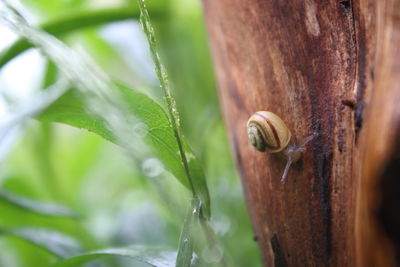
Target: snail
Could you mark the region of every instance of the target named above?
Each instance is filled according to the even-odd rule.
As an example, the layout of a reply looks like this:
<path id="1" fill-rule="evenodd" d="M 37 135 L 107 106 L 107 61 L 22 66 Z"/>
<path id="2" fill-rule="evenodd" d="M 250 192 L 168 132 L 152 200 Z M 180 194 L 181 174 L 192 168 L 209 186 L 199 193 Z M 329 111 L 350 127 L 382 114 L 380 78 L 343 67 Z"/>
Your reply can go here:
<path id="1" fill-rule="evenodd" d="M 299 144 L 298 145 L 291 143 L 291 132 L 282 119 L 277 115 L 268 111 L 258 111 L 250 117 L 247 123 L 247 130 L 249 141 L 259 152 L 279 153 L 283 154 L 287 161 L 281 180 L 283 184 L 287 181 L 286 180 L 290 166 L 301 158 L 301 153 L 305 150 L 305 146 L 317 135 L 315 133 L 308 137 Z"/>

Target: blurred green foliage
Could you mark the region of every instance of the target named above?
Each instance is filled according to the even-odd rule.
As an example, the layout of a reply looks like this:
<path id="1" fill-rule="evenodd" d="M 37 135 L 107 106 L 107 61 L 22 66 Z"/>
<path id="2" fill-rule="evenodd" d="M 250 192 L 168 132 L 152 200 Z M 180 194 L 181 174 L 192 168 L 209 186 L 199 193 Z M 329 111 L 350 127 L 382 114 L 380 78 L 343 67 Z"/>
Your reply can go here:
<path id="1" fill-rule="evenodd" d="M 41 123 L 32 119 L 24 129 L 22 137 L 2 165 L 1 179 L 3 188 L 22 196 L 40 201 L 47 201 L 62 204 L 76 211 L 81 216 L 77 218 L 43 216 L 17 208 L 4 201 L 0 201 L 0 228 L 34 226 L 54 229 L 79 240 L 87 250 L 134 245 L 159 246 L 176 250 L 186 211 L 191 199 L 190 192 L 174 179 L 163 177 L 151 179 L 145 177 L 131 163 L 120 148 L 91 133 L 59 124 Z M 170 76 L 171 85 L 180 113 L 184 135 L 200 160 L 206 174 L 211 197 L 212 213 L 211 223 L 221 243 L 227 260 L 238 266 L 261 266 L 257 244 L 253 240 L 253 236 L 239 181 L 233 164 L 225 130 L 220 113 L 214 75 L 206 37 L 200 1 L 194 0 L 177 0 L 163 1 L 149 0 L 149 11 L 151 17 L 153 5 L 160 13 L 158 5 L 163 5 L 164 16 L 152 18 L 159 41 L 161 56 Z M 82 29 L 63 35 L 62 40 L 71 46 L 82 46 L 112 78 L 147 94 L 162 104 L 162 95 L 151 66 L 147 45 L 136 19 Z M 23 0 L 22 2 L 37 24 L 43 24 L 58 17 L 83 11 L 132 5 L 136 1 L 64 0 Z M 54 262 L 56 257 L 11 235 L 0 237 L 0 267 L 45 266 Z M 56 75 L 53 64 L 47 63 L 42 82 L 44 87 L 54 82 Z M 143 266 L 118 259 L 112 259 L 96 266 Z M 214 258 L 208 251 L 202 251 L 204 257 Z M 120 36 L 117 29 L 122 29 Z"/>

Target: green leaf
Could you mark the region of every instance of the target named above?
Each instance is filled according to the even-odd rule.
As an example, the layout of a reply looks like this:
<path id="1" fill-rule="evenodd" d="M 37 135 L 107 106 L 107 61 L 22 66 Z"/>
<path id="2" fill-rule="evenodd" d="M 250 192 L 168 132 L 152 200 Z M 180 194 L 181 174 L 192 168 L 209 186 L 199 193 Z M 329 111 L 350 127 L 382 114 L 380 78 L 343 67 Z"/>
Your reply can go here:
<path id="1" fill-rule="evenodd" d="M 182 229 L 177 257 L 176 262 L 176 267 L 186 267 L 191 266 L 192 257 L 194 249 L 194 234 L 199 222 L 201 202 L 199 199 L 195 198 L 192 201 L 187 213 L 184 224 Z"/>
<path id="2" fill-rule="evenodd" d="M 48 216 L 65 217 L 70 217 L 74 218 L 78 217 L 77 213 L 76 213 L 67 207 L 57 204 L 41 202 L 33 199 L 23 197 L 10 192 L 0 188 L 0 200 L 5 201 L 10 204 L 23 209 L 30 212 L 34 213 Z"/>
<path id="3" fill-rule="evenodd" d="M 189 184 L 179 151 L 179 150 L 169 119 L 164 111 L 157 103 L 147 96 L 121 85 L 117 85 L 120 94 L 125 101 L 131 113 L 147 126 L 148 133 L 143 140 L 152 148 L 155 156 L 162 161 L 166 169 L 170 172 L 184 185 L 189 188 Z M 85 129 L 91 132 L 95 133 L 112 142 L 118 144 L 113 134 L 108 128 L 105 121 L 101 118 L 92 114 L 86 110 L 83 100 L 77 96 L 73 90 L 71 90 L 56 101 L 37 117 L 42 121 L 51 122 L 58 122 Z M 186 143 L 185 148 L 195 185 L 205 209 L 209 213 L 209 195 L 204 174 L 196 158 Z"/>
<path id="4" fill-rule="evenodd" d="M 39 248 L 47 251 L 55 256 L 59 258 L 67 258 L 77 254 L 81 251 L 81 247 L 77 240 L 71 237 L 60 232 L 48 229 L 41 228 L 37 228 L 25 227 L 27 228 L 22 228 L 4 229 L 0 228 L 0 235 L 6 235 L 16 237 L 28 242 L 34 245 Z"/>
<path id="5" fill-rule="evenodd" d="M 171 251 L 167 251 L 159 249 L 140 247 L 131 247 L 129 248 L 112 248 L 96 251 L 84 253 L 61 261 L 53 265 L 55 267 L 75 267 L 90 261 L 95 260 L 101 258 L 105 256 L 110 256 L 125 257 L 145 263 L 155 267 L 174 267 L 174 261 L 176 256 L 176 252 Z"/>
<path id="6" fill-rule="evenodd" d="M 48 22 L 38 27 L 57 37 L 61 37 L 66 34 L 84 28 L 91 27 L 108 23 L 130 19 L 137 19 L 139 16 L 139 11 L 136 5 L 130 5 L 112 9 L 96 10 L 86 10 L 68 14 L 58 17 L 56 20 Z M 2 67 L 15 57 L 28 49 L 34 46 L 25 39 L 19 39 L 0 55 L 0 68 Z M 165 16 L 166 12 L 164 8 L 165 5 L 157 3 L 150 6 L 156 18 Z"/>

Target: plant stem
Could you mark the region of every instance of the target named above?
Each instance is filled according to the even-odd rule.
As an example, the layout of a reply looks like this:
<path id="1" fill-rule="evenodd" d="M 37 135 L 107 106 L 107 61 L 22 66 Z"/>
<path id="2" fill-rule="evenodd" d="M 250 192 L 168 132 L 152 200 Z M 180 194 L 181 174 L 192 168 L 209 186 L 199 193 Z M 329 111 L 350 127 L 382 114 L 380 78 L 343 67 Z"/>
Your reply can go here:
<path id="1" fill-rule="evenodd" d="M 157 51 L 157 42 L 155 36 L 154 29 L 151 24 L 149 15 L 144 0 L 137 0 L 139 6 L 140 12 L 140 21 L 144 32 L 148 40 L 152 58 L 155 65 L 156 73 L 158 78 L 160 82 L 160 86 L 163 91 L 165 100 L 166 101 L 168 113 L 170 120 L 179 149 L 179 151 L 193 196 L 196 198 L 197 196 L 196 190 L 194 186 L 189 167 L 185 151 L 183 147 L 181 135 L 179 127 L 180 127 L 180 123 L 179 114 L 176 104 L 171 92 L 168 79 L 168 76 Z"/>

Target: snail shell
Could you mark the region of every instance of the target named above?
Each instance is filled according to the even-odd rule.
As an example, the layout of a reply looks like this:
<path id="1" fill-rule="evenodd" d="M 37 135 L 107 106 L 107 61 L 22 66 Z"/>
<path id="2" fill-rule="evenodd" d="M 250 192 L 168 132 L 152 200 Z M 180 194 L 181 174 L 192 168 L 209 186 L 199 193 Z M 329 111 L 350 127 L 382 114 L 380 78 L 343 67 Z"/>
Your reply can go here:
<path id="1" fill-rule="evenodd" d="M 280 152 L 286 148 L 289 143 L 291 138 L 291 134 L 288 128 L 281 118 L 275 114 L 271 112 L 267 111 L 258 111 L 252 115 L 248 121 L 247 126 L 248 137 L 251 144 L 258 150 L 263 152 L 266 151 L 272 153 Z"/>

